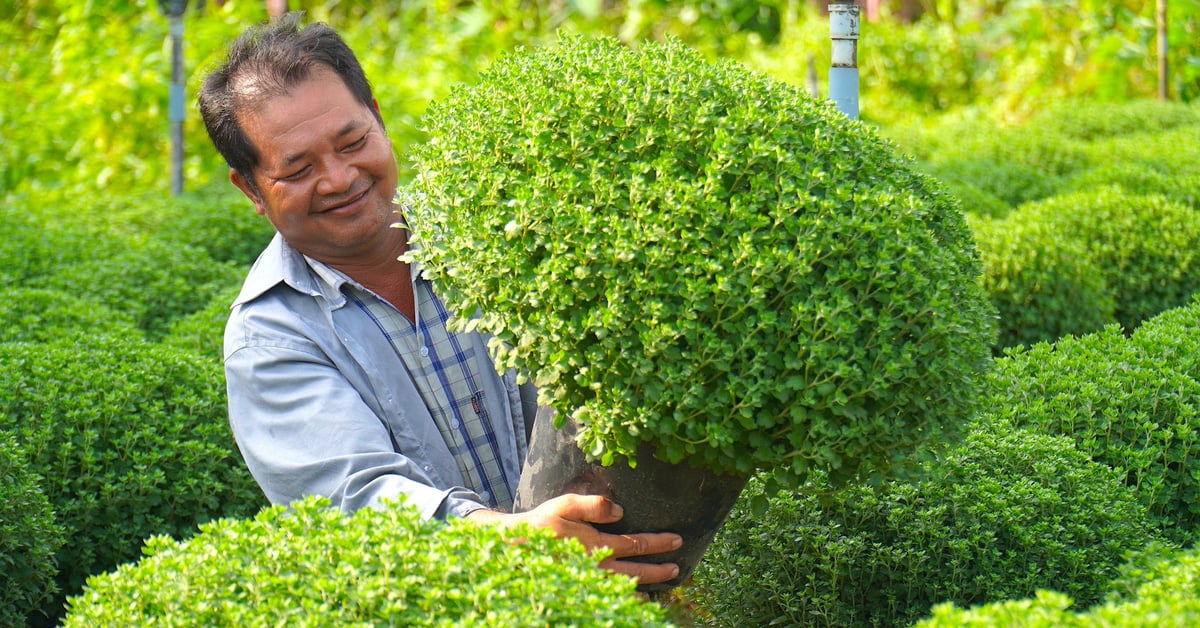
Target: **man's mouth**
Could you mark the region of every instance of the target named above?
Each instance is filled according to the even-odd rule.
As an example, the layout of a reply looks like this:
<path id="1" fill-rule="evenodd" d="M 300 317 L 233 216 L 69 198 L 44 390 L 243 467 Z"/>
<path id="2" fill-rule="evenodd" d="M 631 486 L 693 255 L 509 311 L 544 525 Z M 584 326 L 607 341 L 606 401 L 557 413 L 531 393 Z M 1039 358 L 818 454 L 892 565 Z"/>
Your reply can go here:
<path id="1" fill-rule="evenodd" d="M 325 213 L 332 212 L 354 205 L 368 194 L 372 188 L 369 184 L 360 191 L 353 193 L 335 201 L 324 204 L 316 213 Z"/>

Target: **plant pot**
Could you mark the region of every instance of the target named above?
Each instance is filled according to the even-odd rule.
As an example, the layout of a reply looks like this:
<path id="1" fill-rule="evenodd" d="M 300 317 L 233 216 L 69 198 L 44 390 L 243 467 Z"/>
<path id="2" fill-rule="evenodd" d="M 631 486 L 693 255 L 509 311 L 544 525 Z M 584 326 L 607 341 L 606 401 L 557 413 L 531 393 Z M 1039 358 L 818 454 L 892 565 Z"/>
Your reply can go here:
<path id="1" fill-rule="evenodd" d="M 654 458 L 652 444 L 644 444 L 636 453 L 636 468 L 631 468 L 624 458 L 607 467 L 589 461 L 576 444 L 577 424 L 568 417 L 561 429 L 553 428 L 553 408 L 540 407 L 535 420 L 528 453 L 515 498 L 514 511 L 527 511 L 552 498 L 566 493 L 597 494 L 609 497 L 624 509 L 624 517 L 616 523 L 594 526 L 601 531 L 612 534 L 626 534 L 648 532 L 675 532 L 683 537 L 683 545 L 679 550 L 653 556 L 631 557 L 623 560 L 656 563 L 674 562 L 681 568 L 678 577 L 667 583 L 638 586 L 639 591 L 651 593 L 671 590 L 686 581 L 700 561 L 748 481 L 747 477 L 719 474 L 684 463 L 671 465 Z"/>

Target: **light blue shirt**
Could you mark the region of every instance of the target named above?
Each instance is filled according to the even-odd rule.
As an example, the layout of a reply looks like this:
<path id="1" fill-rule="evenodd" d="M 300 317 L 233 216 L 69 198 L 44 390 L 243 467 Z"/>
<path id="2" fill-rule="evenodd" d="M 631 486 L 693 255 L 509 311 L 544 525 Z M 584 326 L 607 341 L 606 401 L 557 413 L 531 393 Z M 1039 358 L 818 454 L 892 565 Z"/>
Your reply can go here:
<path id="1" fill-rule="evenodd" d="M 306 260 L 277 234 L 249 273 L 226 326 L 224 349 L 230 420 L 235 438 L 249 469 L 272 503 L 286 504 L 308 494 L 324 495 L 344 511 L 353 511 L 402 494 L 427 517 L 463 516 L 485 505 L 483 498 L 465 486 L 458 462 L 447 445 L 405 362 L 366 310 L 355 306 L 342 290 L 346 280 L 315 273 Z M 501 465 L 508 477 L 518 478 L 526 452 L 528 434 L 536 409 L 535 393 L 529 385 L 518 387 L 513 370 L 499 375 L 488 360 L 485 368 L 475 368 L 491 430 L 496 436 Z M 465 334 L 474 355 L 488 357 L 486 334 Z"/>

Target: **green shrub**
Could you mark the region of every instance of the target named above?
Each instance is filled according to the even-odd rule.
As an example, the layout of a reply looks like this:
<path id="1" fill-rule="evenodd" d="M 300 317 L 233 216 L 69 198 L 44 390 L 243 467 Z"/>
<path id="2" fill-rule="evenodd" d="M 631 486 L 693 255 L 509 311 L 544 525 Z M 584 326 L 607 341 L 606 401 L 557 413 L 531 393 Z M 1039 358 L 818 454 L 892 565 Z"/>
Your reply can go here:
<path id="1" fill-rule="evenodd" d="M 161 340 L 162 344 L 223 360 L 224 334 L 225 325 L 229 317 L 231 305 L 241 290 L 241 285 L 235 285 L 216 294 L 209 305 L 185 317 L 178 319 L 172 323 L 168 332 Z"/>
<path id="2" fill-rule="evenodd" d="M 1200 295 L 1195 295 L 1189 304 L 1161 313 L 1140 326 L 1132 335 L 1131 342 L 1143 350 L 1151 360 L 1159 360 L 1171 368 L 1196 380 L 1200 380 L 1200 334 L 1196 334 L 1200 326 Z"/>
<path id="3" fill-rule="evenodd" d="M 256 213 L 250 201 L 225 179 L 175 197 L 156 191 L 90 199 L 86 208 L 88 215 L 87 227 L 100 238 L 115 236 L 141 244 L 151 241 L 192 250 L 201 250 L 216 262 L 229 262 L 241 267 L 249 267 L 273 236 L 274 230 L 268 220 Z"/>
<path id="4" fill-rule="evenodd" d="M 1086 248 L 1114 296 L 1116 320 L 1129 330 L 1154 315 L 1185 303 L 1192 294 L 1200 290 L 1200 214 L 1158 196 L 1129 195 L 1115 188 L 1102 188 L 1094 191 L 1062 195 L 1026 205 L 1007 217 L 1012 222 L 1044 222 L 1063 240 L 1074 240 Z"/>
<path id="5" fill-rule="evenodd" d="M 1182 178 L 1200 176 L 1200 142 L 1196 142 L 1196 137 L 1200 136 L 1200 125 L 1189 125 L 1152 132 L 1125 135 L 1093 141 L 1088 148 L 1094 163 L 1128 164 L 1151 168 L 1162 173 Z"/>
<path id="6" fill-rule="evenodd" d="M 40 478 L 29 471 L 25 451 L 20 448 L 12 434 L 0 429 L 0 626 L 24 626 L 27 617 L 35 613 L 54 593 L 54 579 L 57 569 L 55 554 L 63 543 L 63 531 L 55 522 L 53 510 L 39 486 Z"/>
<path id="7" fill-rule="evenodd" d="M 931 618 L 916 624 L 916 628 L 975 626 L 1020 626 L 1030 628 L 1084 627 L 1139 628 L 1149 626 L 1186 628 L 1200 623 L 1200 551 L 1193 549 L 1174 551 L 1156 560 L 1133 565 L 1140 572 L 1134 577 L 1117 580 L 1119 584 L 1131 585 L 1131 589 L 1102 604 L 1072 612 L 1068 609 L 1072 602 L 1070 596 L 1050 591 L 1039 591 L 1034 599 L 999 602 L 976 608 L 964 609 L 948 604 L 935 607 Z"/>
<path id="8" fill-rule="evenodd" d="M 114 309 L 128 312 L 150 339 L 158 339 L 167 332 L 170 323 L 207 305 L 216 293 L 241 282 L 245 270 L 234 264 L 214 261 L 202 248 L 152 241 L 132 245 L 112 256 L 90 259 L 63 268 L 44 280 L 44 287 L 87 297 Z"/>
<path id="9" fill-rule="evenodd" d="M 1184 175 L 1165 172 L 1153 167 L 1126 162 L 1117 164 L 1108 164 L 1095 167 L 1079 172 L 1063 183 L 1062 192 L 1083 192 L 1106 186 L 1114 186 L 1130 195 L 1160 195 L 1173 202 L 1181 204 L 1195 211 L 1200 209 L 1200 174 Z"/>
<path id="10" fill-rule="evenodd" d="M 136 328 L 133 318 L 127 314 L 64 292 L 35 288 L 17 287 L 0 290 L 0 342 L 51 342 L 82 335 L 100 335 L 122 336 L 138 340 L 143 339 L 143 334 Z"/>
<path id="11" fill-rule="evenodd" d="M 227 424 L 223 375 L 219 362 L 127 339 L 95 336 L 57 344 L 0 344 L 0 429 L 12 430 L 30 456 L 32 470 L 44 478 L 43 488 L 68 536 L 59 556 L 59 584 L 65 595 L 79 591 L 86 577 L 137 557 L 140 541 L 156 533 L 180 536 L 192 533 L 198 523 L 221 516 L 254 512 L 264 501 L 237 452 Z"/>
<path id="12" fill-rule="evenodd" d="M 723 626 L 772 625 L 882 626 L 905 625 L 927 615 L 932 605 L 949 600 L 968 605 L 1032 594 L 1041 587 L 1061 587 L 1078 599 L 1097 601 L 1127 553 L 1158 537 L 1143 506 L 1126 486 L 1120 473 L 1094 462 L 1066 438 L 1043 435 L 1002 423 L 974 425 L 963 441 L 924 466 L 924 475 L 905 481 L 889 480 L 877 487 L 855 485 L 823 497 L 817 491 L 776 494 L 761 515 L 751 507 L 762 485 L 750 487 L 710 549 L 694 580 L 698 604 Z"/>
<path id="13" fill-rule="evenodd" d="M 1024 203 L 1054 195 L 1063 184 L 1059 177 L 1034 164 L 1025 163 L 1007 158 L 966 156 L 959 158 L 948 158 L 927 163 L 922 167 L 928 172 L 952 186 L 969 186 L 983 193 L 998 199 L 1010 208 L 1014 208 Z M 993 207 L 990 213 L 995 214 L 1002 213 Z"/>
<path id="14" fill-rule="evenodd" d="M 7 287 L 36 284 L 40 279 L 62 268 L 70 267 L 84 260 L 107 256 L 121 248 L 118 243 L 100 243 L 84 229 L 74 225 L 49 228 L 42 222 L 36 202 L 25 199 L 10 199 L 0 204 L 0 284 Z"/>
<path id="15" fill-rule="evenodd" d="M 1105 102 L 1083 99 L 1067 99 L 1051 103 L 1031 118 L 1026 124 L 1073 139 L 1089 141 L 1119 136 L 1158 132 L 1181 127 L 1200 125 L 1200 109 L 1181 102 L 1150 99 L 1131 100 L 1126 102 Z"/>
<path id="16" fill-rule="evenodd" d="M 1065 335 L 1093 332 L 1115 321 L 1113 295 L 1082 242 L 1061 236 L 1056 229 L 1040 221 L 1025 221 L 1019 213 L 1007 219 L 976 219 L 970 221 L 983 262 L 981 284 L 999 315 L 998 349 L 1053 340 Z"/>
<path id="17" fill-rule="evenodd" d="M 958 198 L 966 215 L 972 216 L 999 218 L 1010 212 L 1012 208 L 1008 203 L 991 192 L 979 188 L 977 184 L 956 179 L 947 178 L 942 175 L 941 179 L 950 193 Z"/>
<path id="18" fill-rule="evenodd" d="M 886 466 L 968 414 L 994 332 L 992 311 L 975 280 L 980 266 L 969 231 L 954 200 L 867 128 L 795 88 L 730 63 L 710 64 L 676 41 L 630 50 L 613 40 L 566 36 L 555 46 L 511 57 L 491 67 L 478 83 L 429 108 L 430 141 L 411 149 L 418 175 L 406 194 L 417 258 L 442 287 L 454 311 L 486 313 L 468 324 L 497 335 L 498 363 L 533 373 L 544 403 L 579 420 L 582 449 L 604 462 L 634 453 L 641 442 L 654 442 L 660 459 L 741 474 L 772 466 L 783 483 L 798 482 L 813 468 L 831 468 L 840 479 Z"/>
<path id="19" fill-rule="evenodd" d="M 249 520 L 224 519 L 203 525 L 199 534 L 185 542 L 159 537 L 148 540 L 142 561 L 121 566 L 117 571 L 91 578 L 82 594 L 72 599 L 64 627 L 163 625 L 180 626 L 490 626 L 665 626 L 663 609 L 636 597 L 634 581 L 599 569 L 576 540 L 555 540 L 547 530 L 521 529 L 522 542 L 515 542 L 514 533 L 457 519 L 447 522 L 422 520 L 416 511 L 399 504 L 363 510 L 350 517 L 328 507 L 328 500 L 311 497 L 293 504 L 293 512 L 275 505 Z"/>
<path id="20" fill-rule="evenodd" d="M 248 269 L 276 233 L 269 221 L 255 212 L 253 205 L 226 181 L 221 181 L 221 188 L 204 190 L 181 196 L 159 210 L 165 217 L 156 238 L 164 242 L 196 247 L 206 251 L 211 258 L 219 262 L 228 262 Z"/>
<path id="21" fill-rule="evenodd" d="M 1200 459 L 1200 382 L 1174 369 L 1170 362 L 1149 354 L 1122 334 L 1118 326 L 1112 324 L 1098 333 L 1061 339 L 1053 344 L 1040 344 L 997 360 L 989 378 L 989 391 L 983 403 L 984 413 L 1042 433 L 1066 436 L 1101 463 L 1120 469 L 1169 538 L 1182 544 L 1193 541 L 1200 522 L 1200 480 L 1193 468 L 1195 460 Z"/>

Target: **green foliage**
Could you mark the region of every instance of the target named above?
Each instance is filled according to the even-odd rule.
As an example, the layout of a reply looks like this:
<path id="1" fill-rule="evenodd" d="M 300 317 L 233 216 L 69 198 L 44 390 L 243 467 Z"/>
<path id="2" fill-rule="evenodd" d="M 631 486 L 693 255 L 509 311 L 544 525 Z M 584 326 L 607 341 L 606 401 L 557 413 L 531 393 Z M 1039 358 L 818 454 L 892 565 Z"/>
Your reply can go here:
<path id="1" fill-rule="evenodd" d="M 87 297 L 111 308 L 123 311 L 133 316 L 138 327 L 151 339 L 161 338 L 174 320 L 192 313 L 207 305 L 216 293 L 241 282 L 245 270 L 233 264 L 213 261 L 201 248 L 152 240 L 139 244 L 133 244 L 109 257 L 85 260 L 63 268 L 43 281 L 47 288 Z"/>
<path id="2" fill-rule="evenodd" d="M 31 458 L 31 469 L 43 477 L 43 488 L 68 536 L 59 558 L 59 586 L 65 594 L 77 592 L 88 575 L 114 568 L 117 564 L 136 558 L 140 541 L 154 534 L 191 535 L 198 523 L 224 515 L 246 515 L 258 509 L 264 500 L 238 455 L 227 425 L 223 378 L 219 362 L 123 338 L 94 336 L 58 344 L 0 344 L 0 428 L 13 431 Z M 57 610 L 51 605 L 46 612 L 53 617 Z"/>
<path id="3" fill-rule="evenodd" d="M 1088 148 L 1093 157 L 1093 163 L 1128 164 L 1151 168 L 1164 174 L 1194 181 L 1200 176 L 1200 143 L 1194 140 L 1200 134 L 1200 125 L 1189 125 L 1151 132 L 1126 134 L 1095 141 Z M 1192 107 L 1200 108 L 1199 102 Z"/>
<path id="4" fill-rule="evenodd" d="M 415 510 L 395 504 L 346 516 L 321 499 L 311 497 L 295 503 L 292 512 L 276 505 L 246 520 L 223 519 L 203 525 L 199 534 L 184 543 L 161 536 L 148 540 L 142 561 L 121 566 L 117 571 L 91 578 L 82 594 L 72 599 L 64 627 L 123 626 L 163 624 L 174 626 L 328 626 L 665 626 L 663 609 L 636 596 L 634 581 L 600 570 L 578 541 L 555 539 L 549 531 L 526 528 L 512 532 L 455 519 L 447 523 L 421 519 Z"/>
<path id="5" fill-rule="evenodd" d="M 40 478 L 31 472 L 26 462 L 26 455 L 9 432 L 0 429 L 0 625 L 17 626 L 25 624 L 27 616 L 33 615 L 54 592 L 54 577 L 57 572 L 56 553 L 63 543 L 63 531 L 55 522 L 53 510 L 39 486 Z M 0 422 L 9 423 L 1 417 Z"/>
<path id="6" fill-rule="evenodd" d="M 126 337 L 131 341 L 141 340 L 144 336 L 136 327 L 133 318 L 126 313 L 61 291 L 35 288 L 18 287 L 0 290 L 0 342 L 51 342 L 86 335 L 102 335 Z"/>
<path id="7" fill-rule="evenodd" d="M 1103 604 L 1075 612 L 1068 610 L 1072 602 L 1070 596 L 1050 591 L 1039 591 L 1034 598 L 993 603 L 976 608 L 963 609 L 948 603 L 935 607 L 931 618 L 916 624 L 916 628 L 976 626 L 1019 626 L 1031 628 L 1087 627 L 1138 628 L 1148 626 L 1169 626 L 1183 628 L 1200 623 L 1200 549 L 1166 551 L 1149 560 L 1138 559 L 1125 568 L 1128 573 L 1117 582 L 1131 588 Z"/>
<path id="8" fill-rule="evenodd" d="M 943 153 L 939 160 L 926 166 L 926 171 L 944 181 L 954 189 L 969 186 L 1001 201 L 1010 208 L 1053 195 L 1061 185 L 1060 178 L 1039 167 L 1023 160 L 1034 157 L 1012 155 L 1004 157 L 992 156 L 987 157 L 967 156 L 957 158 L 947 157 Z M 984 210 L 991 215 L 1001 215 L 1007 213 L 994 206 L 984 206 Z M 986 155 L 986 148 L 979 147 Z M 971 207 L 964 203 L 966 209 Z"/>
<path id="9" fill-rule="evenodd" d="M 1043 222 L 1064 241 L 1073 240 L 1088 250 L 1089 256 L 1113 294 L 1116 320 L 1130 330 L 1154 315 L 1185 303 L 1192 294 L 1200 290 L 1200 214 L 1158 196 L 1141 196 L 1124 193 L 1116 188 L 1101 188 L 1094 191 L 1060 195 L 1024 206 L 1006 217 L 1008 223 Z"/>
<path id="10" fill-rule="evenodd" d="M 1182 544 L 1193 543 L 1200 520 L 1200 480 L 1193 469 L 1200 454 L 1200 382 L 1175 369 L 1169 356 L 1153 355 L 1123 335 L 1119 327 L 1112 324 L 1098 333 L 1060 339 L 1055 344 L 1040 344 L 997 360 L 989 378 L 989 391 L 983 404 L 984 414 L 1044 433 L 1067 436 L 1097 461 L 1120 470 L 1168 537 Z M 1184 327 L 1174 327 L 1180 333 L 1193 333 Z"/>
<path id="11" fill-rule="evenodd" d="M 1086 169 L 1063 181 L 1062 192 L 1081 192 L 1093 190 L 1102 187 L 1115 187 L 1130 195 L 1159 195 L 1172 202 L 1181 204 L 1194 211 L 1200 211 L 1200 172 L 1193 174 L 1182 174 L 1163 171 L 1155 167 L 1126 161 L 1118 164 L 1108 164 Z"/>
<path id="12" fill-rule="evenodd" d="M 1200 125 L 1200 108 L 1177 102 L 1146 99 L 1131 100 L 1126 102 L 1100 102 L 1093 99 L 1073 98 L 1052 103 L 1032 117 L 1026 124 L 1040 128 L 1049 133 L 1057 133 L 1072 139 L 1088 141 L 1112 138 L 1117 136 L 1159 132 L 1181 127 Z"/>
<path id="13" fill-rule="evenodd" d="M 975 219 L 970 221 L 984 266 L 981 284 L 999 313 L 998 349 L 1055 340 L 1062 336 L 1092 332 L 1115 320 L 1113 296 L 1099 270 L 1088 254 L 1087 246 L 1078 240 L 1063 237 L 1058 230 L 1041 221 L 1014 219 Z"/>
<path id="14" fill-rule="evenodd" d="M 61 267 L 69 266 L 93 257 L 104 257 L 118 250 L 121 246 L 116 242 L 98 241 L 94 234 L 77 224 L 48 226 L 41 215 L 47 212 L 35 201 L 15 199 L 8 203 L 0 203 L 0 285 L 9 286 L 33 285 Z"/>
<path id="15" fill-rule="evenodd" d="M 1033 595 L 1039 588 L 1060 587 L 1080 601 L 1099 601 L 1126 554 L 1157 538 L 1144 507 L 1123 483 L 1123 474 L 1094 462 L 1067 438 L 1043 435 L 1005 423 L 975 423 L 965 439 L 923 466 L 925 474 L 906 481 L 889 480 L 878 486 L 854 485 L 823 496 L 817 483 L 795 493 L 766 494 L 758 481 L 748 488 L 698 569 L 694 586 L 698 604 L 722 626 L 769 625 L 904 626 L 928 614 L 931 606 L 947 600 L 967 605 Z M 769 498 L 764 511 L 756 512 L 754 501 Z"/>
<path id="16" fill-rule="evenodd" d="M 1148 357 L 1169 365 L 1174 370 L 1200 381 L 1200 334 L 1195 333 L 1200 327 L 1200 295 L 1195 295 L 1187 305 L 1167 311 L 1156 316 L 1139 327 L 1132 335 L 1131 342 L 1145 352 Z"/>
<path id="17" fill-rule="evenodd" d="M 216 294 L 208 305 L 194 313 L 173 322 L 168 332 L 161 340 L 161 344 L 213 357 L 218 360 L 223 360 L 224 332 L 225 325 L 229 318 L 231 305 L 241 290 L 241 285 L 235 285 Z"/>
<path id="18" fill-rule="evenodd" d="M 88 203 L 89 227 L 103 237 L 116 236 L 139 244 L 151 240 L 174 247 L 199 249 L 216 262 L 228 262 L 243 268 L 250 266 L 272 238 L 274 230 L 269 221 L 256 213 L 251 202 L 226 180 L 176 197 L 165 197 L 159 192 L 121 195 L 94 200 Z"/>
<path id="19" fill-rule="evenodd" d="M 510 57 L 428 111 L 430 141 L 412 150 L 418 176 L 405 193 L 419 261 L 440 284 L 455 311 L 486 313 L 465 325 L 496 334 L 497 363 L 534 373 L 544 402 L 580 421 L 582 449 L 605 462 L 654 441 L 661 459 L 742 474 L 773 467 L 782 483 L 801 481 L 812 467 L 830 469 L 839 480 L 887 466 L 969 414 L 994 331 L 991 309 L 975 281 L 980 267 L 969 231 L 954 201 L 869 130 L 793 88 L 730 63 L 710 64 L 678 41 L 631 50 L 608 38 L 565 37 L 555 46 Z"/>

